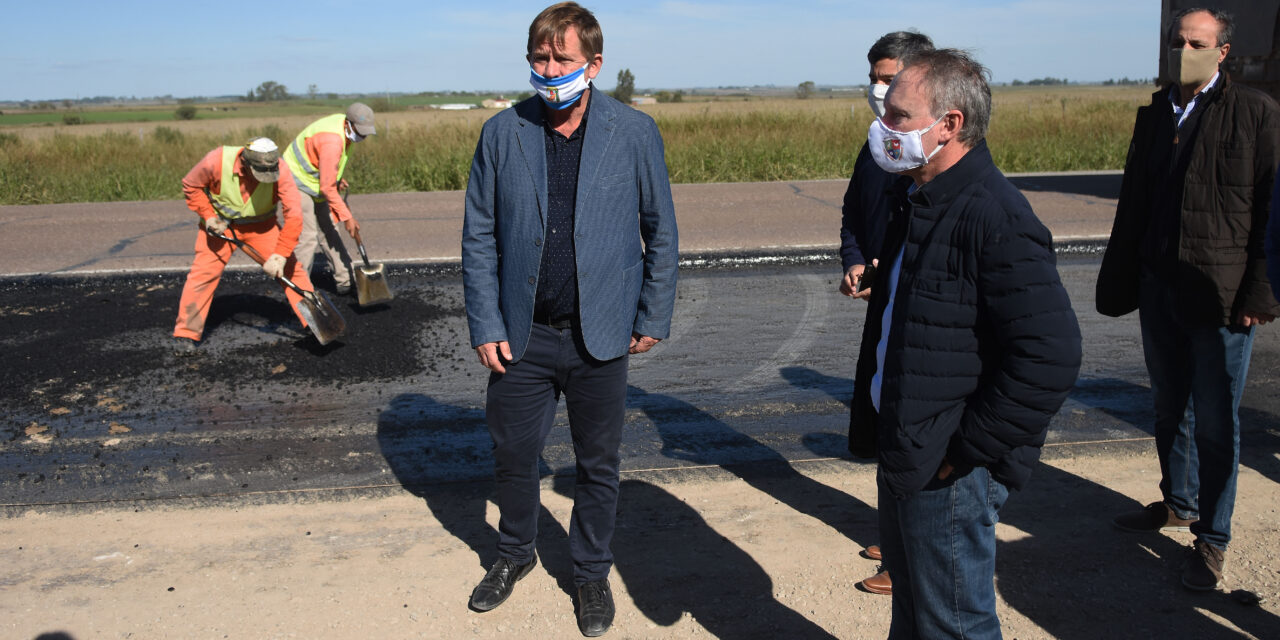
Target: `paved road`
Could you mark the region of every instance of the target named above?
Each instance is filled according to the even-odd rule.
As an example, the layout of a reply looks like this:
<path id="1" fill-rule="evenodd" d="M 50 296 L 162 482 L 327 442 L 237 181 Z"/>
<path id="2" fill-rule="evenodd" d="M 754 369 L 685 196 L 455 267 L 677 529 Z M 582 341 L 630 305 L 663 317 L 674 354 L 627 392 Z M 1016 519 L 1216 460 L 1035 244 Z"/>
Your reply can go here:
<path id="1" fill-rule="evenodd" d="M 54 278 L 0 278 L 0 334 L 7 336 L 0 390 L 11 446 L 0 446 L 0 466 L 18 472 L 18 481 L 0 483 L 0 505 L 236 494 L 251 491 L 431 483 L 488 476 L 488 445 L 481 412 L 482 374 L 467 345 L 459 278 L 451 269 L 430 268 L 430 263 L 456 261 L 462 196 L 455 192 L 371 195 L 352 199 L 372 238 L 382 236 L 381 259 L 394 264 L 390 276 L 399 296 L 391 306 L 365 311 L 347 302 L 350 335 L 326 349 L 314 349 L 291 327 L 293 320 L 255 270 L 241 271 L 220 287 L 200 360 L 175 363 L 165 342 L 194 228 L 178 202 L 0 207 L 0 272 L 60 275 Z M 672 336 L 656 354 L 634 360 L 626 458 L 634 469 L 842 455 L 854 346 L 860 337 L 862 304 L 836 295 L 835 241 L 844 181 L 790 183 L 677 186 L 675 190 L 687 263 L 720 265 L 683 271 Z M 1092 259 L 1065 260 L 1062 271 L 1090 329 L 1099 369 L 1085 374 L 1052 437 L 1064 441 L 1141 437 L 1134 424 L 1145 390 L 1133 323 L 1092 317 Z M 1014 178 L 1062 244 L 1106 236 L 1119 175 L 1025 175 Z M 564 432 L 556 434 L 546 456 L 549 471 L 564 471 L 572 460 Z M 758 260 L 698 261 L 697 255 L 734 255 L 801 257 L 789 267 Z M 104 216 L 118 225 L 95 226 Z"/>
<path id="2" fill-rule="evenodd" d="M 220 289 L 201 356 L 179 361 L 168 350 L 167 338 L 182 274 L 76 277 L 0 282 L 0 470 L 0 506 L 69 504 L 166 498 L 295 500 L 306 493 L 353 489 L 399 489 L 489 478 L 490 442 L 482 419 L 484 374 L 468 347 L 459 276 L 449 270 L 395 268 L 390 275 L 398 297 L 391 305 L 363 311 L 347 300 L 342 306 L 352 331 L 323 350 L 298 331 L 277 293 L 255 272 L 231 276 Z M 864 305 L 836 294 L 838 263 L 829 259 L 795 264 L 708 267 L 683 271 L 671 337 L 650 354 L 633 359 L 623 448 L 626 471 L 720 467 L 747 475 L 790 461 L 843 456 L 855 348 L 860 338 Z M 1097 256 L 1061 256 L 1060 270 L 1083 326 L 1085 359 L 1077 386 L 1050 428 L 1050 453 L 1093 441 L 1114 447 L 1149 446 L 1149 398 L 1136 318 L 1109 319 L 1092 312 Z M 1258 333 L 1244 406 L 1245 443 L 1272 452 L 1280 441 L 1280 399 L 1272 393 L 1280 367 L 1280 337 L 1268 328 Z M 546 474 L 572 474 L 572 455 L 562 409 L 544 456 Z"/>
<path id="3" fill-rule="evenodd" d="M 181 201 L 94 203 L 27 206 L 0 206 L 0 273 L 15 275 L 185 270 L 190 265 L 195 220 Z M 825 180 L 769 183 L 674 185 L 673 190 L 681 232 L 681 252 L 687 255 L 715 252 L 833 249 L 838 241 L 840 209 L 847 180 Z M 374 260 L 390 263 L 428 263 L 458 261 L 464 197 L 462 191 L 352 195 L 351 204 L 362 224 L 364 238 Z M 1105 238 L 1109 234 L 1120 176 L 1114 173 L 1016 174 L 1013 178 L 1059 241 Z M 248 259 L 240 259 L 238 265 L 246 268 Z"/>
<path id="4" fill-rule="evenodd" d="M 493 507 L 485 502 L 491 466 L 482 412 L 484 375 L 468 348 L 457 270 L 423 265 L 455 259 L 460 194 L 393 194 L 354 200 L 381 234 L 397 300 L 365 311 L 343 301 L 351 333 L 323 350 L 298 331 L 275 289 L 251 269 L 229 275 L 219 290 L 202 356 L 178 361 L 165 348 L 192 235 L 179 203 L 0 208 L 0 272 L 62 274 L 57 277 L 0 276 L 0 519 L 6 535 L 4 625 L 15 638 L 60 630 L 84 635 L 303 635 L 314 637 L 529 634 L 554 637 L 573 632 L 570 599 L 554 582 L 570 574 L 562 546 L 568 498 L 545 490 L 543 566 L 500 611 L 478 617 L 463 610 L 465 593 L 493 556 Z M 751 637 L 776 624 L 797 638 L 814 623 L 845 638 L 887 631 L 887 599 L 855 593 L 852 583 L 875 565 L 855 557 L 874 537 L 872 466 L 842 461 L 853 361 L 864 305 L 835 294 L 838 267 L 832 249 L 842 182 L 677 187 L 687 264 L 704 267 L 682 269 L 672 337 L 632 363 L 623 457 L 627 482 L 616 549 L 620 637 Z M 1046 458 L 1031 489 L 1002 514 L 1000 613 L 1019 637 L 1094 638 L 1120 627 L 1144 638 L 1172 626 L 1198 637 L 1265 637 L 1275 626 L 1273 488 L 1280 448 L 1280 336 L 1268 327 L 1259 333 L 1243 407 L 1241 542 L 1233 545 L 1232 588 L 1252 589 L 1271 601 L 1250 609 L 1222 597 L 1187 596 L 1176 581 L 1180 541 L 1167 537 L 1129 538 L 1110 536 L 1104 519 L 1154 491 L 1148 393 L 1135 318 L 1107 319 L 1092 312 L 1097 253 L 1063 251 L 1059 268 L 1083 326 L 1085 361 L 1076 388 L 1050 427 Z M 1105 236 L 1117 177 L 1025 176 L 1017 180 L 1060 241 Z M 563 410 L 543 459 L 557 489 L 574 471 Z M 799 260 L 697 260 L 693 253 L 785 254 Z M 94 236 L 72 233 L 105 209 L 121 223 Z"/>

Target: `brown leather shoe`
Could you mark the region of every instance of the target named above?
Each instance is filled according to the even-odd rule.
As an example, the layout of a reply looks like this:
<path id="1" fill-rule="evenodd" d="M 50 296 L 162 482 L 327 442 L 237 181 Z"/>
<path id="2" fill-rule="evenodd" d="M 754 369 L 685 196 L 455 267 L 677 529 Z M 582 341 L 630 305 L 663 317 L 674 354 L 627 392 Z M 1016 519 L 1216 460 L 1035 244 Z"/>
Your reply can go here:
<path id="1" fill-rule="evenodd" d="M 1153 532 L 1164 530 L 1187 532 L 1194 519 L 1181 519 L 1164 502 L 1153 502 L 1141 510 L 1118 515 L 1113 520 L 1113 524 L 1119 529 L 1132 532 Z"/>
<path id="2" fill-rule="evenodd" d="M 1183 571 L 1182 580 L 1183 585 L 1189 589 L 1200 591 L 1207 591 L 1216 589 L 1221 580 L 1225 563 L 1225 551 L 1206 542 L 1196 540 L 1193 545 L 1193 551 L 1189 560 Z"/>
<path id="3" fill-rule="evenodd" d="M 881 548 L 877 545 L 871 545 L 864 549 L 862 555 L 867 558 L 878 561 L 882 560 Z"/>
<path id="4" fill-rule="evenodd" d="M 892 584 L 888 571 L 882 570 L 877 574 L 858 583 L 861 588 L 866 591 L 871 593 L 885 595 L 892 595 Z"/>

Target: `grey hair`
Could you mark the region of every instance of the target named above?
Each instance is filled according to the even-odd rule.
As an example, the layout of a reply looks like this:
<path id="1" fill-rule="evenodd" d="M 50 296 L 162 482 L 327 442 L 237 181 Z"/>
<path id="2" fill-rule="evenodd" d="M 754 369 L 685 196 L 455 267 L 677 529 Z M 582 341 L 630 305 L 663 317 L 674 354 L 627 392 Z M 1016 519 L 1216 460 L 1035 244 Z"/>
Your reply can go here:
<path id="1" fill-rule="evenodd" d="M 1217 39 L 1218 46 L 1231 43 L 1234 32 L 1234 20 L 1232 14 L 1226 11 L 1214 8 L 1193 7 L 1178 11 L 1171 19 L 1167 29 L 1168 42 L 1171 42 L 1183 18 L 1190 14 L 1200 12 L 1207 12 L 1218 22 L 1219 28 Z"/>
<path id="2" fill-rule="evenodd" d="M 964 116 L 962 127 L 957 137 L 958 141 L 972 146 L 984 138 L 989 128 L 991 109 L 991 94 L 987 79 L 990 75 L 989 70 L 964 51 L 956 49 L 940 49 L 915 53 L 903 61 L 903 71 L 909 68 L 918 68 L 921 74 L 921 83 L 929 97 L 931 116 L 935 118 L 950 110 L 959 110 Z"/>
<path id="3" fill-rule="evenodd" d="M 873 65 L 882 59 L 902 59 L 916 53 L 933 49 L 934 45 L 931 39 L 926 35 L 913 31 L 896 31 L 884 35 L 873 44 L 867 55 L 868 62 Z"/>

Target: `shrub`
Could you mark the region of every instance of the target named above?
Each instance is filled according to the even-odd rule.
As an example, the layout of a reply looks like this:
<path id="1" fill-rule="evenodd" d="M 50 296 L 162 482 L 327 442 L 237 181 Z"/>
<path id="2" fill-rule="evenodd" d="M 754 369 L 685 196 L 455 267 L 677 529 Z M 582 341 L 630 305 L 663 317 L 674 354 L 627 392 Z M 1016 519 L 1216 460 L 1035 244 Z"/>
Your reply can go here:
<path id="1" fill-rule="evenodd" d="M 393 103 L 385 97 L 378 97 L 365 102 L 375 113 L 380 113 L 398 111 L 404 110 L 404 107 Z"/>
<path id="2" fill-rule="evenodd" d="M 246 131 L 247 135 L 242 139 L 235 139 L 225 144 L 243 145 L 253 138 L 262 137 L 270 138 L 273 141 L 282 149 L 293 140 L 295 134 L 288 134 L 277 124 L 271 123 L 255 128 L 251 128 Z"/>
<path id="3" fill-rule="evenodd" d="M 152 135 L 157 143 L 171 145 L 178 145 L 184 143 L 185 137 L 181 131 L 163 126 L 159 126 L 153 131 Z"/>
<path id="4" fill-rule="evenodd" d="M 64 114 L 62 118 L 63 123 L 67 125 L 79 125 L 84 123 L 82 116 L 78 114 Z"/>
<path id="5" fill-rule="evenodd" d="M 197 112 L 196 106 L 191 105 L 180 105 L 174 113 L 176 119 L 183 120 L 191 120 L 195 119 Z"/>

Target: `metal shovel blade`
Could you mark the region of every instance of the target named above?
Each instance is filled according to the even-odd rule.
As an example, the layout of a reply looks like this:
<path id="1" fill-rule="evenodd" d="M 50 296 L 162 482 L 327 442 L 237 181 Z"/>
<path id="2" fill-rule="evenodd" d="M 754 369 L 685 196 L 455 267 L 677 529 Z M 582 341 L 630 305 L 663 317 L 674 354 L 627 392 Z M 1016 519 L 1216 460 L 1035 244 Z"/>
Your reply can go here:
<path id="1" fill-rule="evenodd" d="M 380 263 L 375 265 L 362 265 L 353 270 L 357 289 L 357 302 L 362 307 L 391 301 L 394 297 L 390 289 L 386 278 L 384 265 Z"/>
<path id="2" fill-rule="evenodd" d="M 345 333 L 345 321 L 341 314 L 323 292 L 314 291 L 306 293 L 296 305 L 297 311 L 307 322 L 308 326 L 321 346 L 325 345 Z"/>

